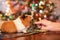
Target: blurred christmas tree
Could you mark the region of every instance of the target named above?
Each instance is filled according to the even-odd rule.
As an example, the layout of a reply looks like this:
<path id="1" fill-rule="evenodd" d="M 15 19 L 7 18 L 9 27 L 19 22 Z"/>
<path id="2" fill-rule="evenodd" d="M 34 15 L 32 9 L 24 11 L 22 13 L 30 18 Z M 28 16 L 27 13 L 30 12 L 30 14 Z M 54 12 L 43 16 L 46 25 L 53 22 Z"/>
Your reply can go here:
<path id="1" fill-rule="evenodd" d="M 31 11 L 34 11 L 34 14 L 33 15 L 36 20 L 39 20 L 40 18 L 42 19 L 42 18 L 47 18 L 47 14 L 50 14 L 53 10 L 54 9 L 54 3 L 51 2 L 50 0 L 37 0 L 36 1 L 34 0 L 32 1 L 32 3 L 30 3 L 30 8 L 31 8 Z M 37 1 L 37 2 L 36 2 Z"/>
<path id="2" fill-rule="evenodd" d="M 35 21 L 39 21 L 43 19 L 49 19 L 48 15 L 49 16 L 51 16 L 51 12 L 53 12 L 54 8 L 54 3 L 53 3 L 49 0 L 33 0 L 30 4 L 29 2 L 30 6 L 30 7 L 32 15 L 33 18 L 31 23 L 32 23 L 31 27 L 30 28 L 28 31 L 31 32 L 32 30 L 36 29 L 36 30 L 42 28 L 41 27 L 42 25 L 45 26 L 45 25 L 41 24 L 37 24 L 40 26 L 40 28 L 38 28 L 36 24 L 33 24 L 35 22 Z M 34 32 L 35 31 L 33 31 L 33 32 Z"/>
<path id="3" fill-rule="evenodd" d="M 28 32 L 34 32 L 35 29 L 37 30 L 37 29 L 39 29 L 36 24 L 33 24 L 35 21 L 39 21 L 43 19 L 49 19 L 50 20 L 51 19 L 52 21 L 53 17 L 55 17 L 54 15 L 53 17 L 50 17 L 51 16 L 51 12 L 53 12 L 54 9 L 54 3 L 51 2 L 50 0 L 13 0 L 13 1 L 9 0 L 6 1 L 7 2 L 7 5 L 8 6 L 6 12 L 4 15 L 2 19 L 8 20 L 7 19 L 12 20 L 18 17 L 18 16 L 23 15 L 25 12 L 29 14 L 31 13 L 32 15 L 31 27 L 28 29 Z M 41 27 L 43 24 L 39 24 Z M 16 10 L 14 10 L 14 6 Z M 16 2 L 13 2 L 13 1 L 16 1 Z M 17 11 L 17 9 L 20 9 Z M 8 14 L 6 15 L 6 13 Z M 25 9 L 25 8 L 27 8 Z M 55 19 L 57 19 L 55 18 Z M 28 10 L 28 11 L 27 10 Z M 27 11 L 27 12 L 26 12 Z M 49 19 L 50 18 L 50 19 Z M 45 26 L 45 25 L 44 25 Z M 33 31 L 32 31 L 33 30 Z"/>
<path id="4" fill-rule="evenodd" d="M 13 19 L 16 14 L 18 18 L 19 14 L 21 14 L 22 13 L 22 11 L 25 12 L 26 11 L 24 7 L 27 6 L 27 8 L 30 10 L 31 13 L 32 13 L 32 16 L 35 20 L 41 20 L 42 18 L 47 18 L 47 14 L 50 14 L 53 10 L 54 9 L 54 3 L 51 2 L 50 0 L 33 0 L 31 1 L 31 0 L 14 0 L 14 1 L 8 0 L 6 2 L 8 7 L 7 8 L 5 15 L 7 15 L 7 17 L 8 19 Z M 19 8 L 19 5 L 22 5 L 21 7 L 23 7 L 23 10 L 20 11 L 21 8 Z M 16 10 L 14 10 L 14 6 Z M 17 11 L 17 9 L 20 9 Z M 18 5 L 18 7 L 16 7 Z M 23 11 L 24 9 L 25 11 Z M 16 9 L 16 8 L 18 8 Z M 19 11 L 20 11 L 20 12 Z M 24 13 L 23 14 L 24 14 Z M 13 16 L 14 15 L 14 16 Z M 4 18 L 5 18 L 5 17 Z"/>

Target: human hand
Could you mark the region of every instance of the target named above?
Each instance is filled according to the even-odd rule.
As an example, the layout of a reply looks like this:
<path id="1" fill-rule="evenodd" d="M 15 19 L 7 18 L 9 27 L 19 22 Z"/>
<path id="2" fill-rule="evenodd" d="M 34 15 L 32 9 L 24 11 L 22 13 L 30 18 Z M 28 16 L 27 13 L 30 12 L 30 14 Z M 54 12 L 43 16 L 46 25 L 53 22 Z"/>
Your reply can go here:
<path id="1" fill-rule="evenodd" d="M 52 31 L 60 31 L 60 23 L 52 22 L 45 19 L 42 20 L 34 23 L 37 24 L 41 24 L 39 23 L 43 24 L 42 26 L 42 28 L 40 29 L 45 30 L 49 31 L 47 30 Z M 43 26 L 43 25 L 47 25 L 45 26 Z"/>

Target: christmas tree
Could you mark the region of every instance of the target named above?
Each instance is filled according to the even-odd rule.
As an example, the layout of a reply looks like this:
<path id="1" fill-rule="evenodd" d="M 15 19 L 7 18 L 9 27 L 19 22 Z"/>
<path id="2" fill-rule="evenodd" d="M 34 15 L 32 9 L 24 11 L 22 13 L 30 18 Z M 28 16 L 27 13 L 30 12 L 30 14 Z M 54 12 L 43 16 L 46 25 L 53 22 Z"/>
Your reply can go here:
<path id="1" fill-rule="evenodd" d="M 49 14 L 53 11 L 54 7 L 54 3 L 53 3 L 49 0 L 40 0 L 36 2 L 34 0 L 31 4 L 30 2 L 30 6 L 31 10 L 35 13 L 33 15 L 35 19 L 39 20 L 41 18 L 42 19 L 43 18 L 47 18 L 47 14 Z"/>
<path id="2" fill-rule="evenodd" d="M 28 31 L 28 32 L 32 32 L 32 29 L 33 31 L 34 29 L 33 33 L 34 31 L 38 31 L 43 32 L 45 30 L 42 31 L 40 30 L 41 26 L 45 26 L 47 26 L 42 24 L 37 24 L 40 25 L 40 27 L 36 27 L 38 26 L 35 24 L 33 24 L 35 21 L 39 21 L 43 19 L 49 19 L 48 16 L 49 15 L 50 17 L 51 14 L 49 13 L 53 12 L 54 7 L 54 3 L 53 3 L 49 0 L 35 0 L 37 1 L 33 0 L 30 4 L 29 2 L 30 6 L 30 7 L 33 19 L 31 23 L 32 23 L 32 24 L 30 28 Z"/>
<path id="3" fill-rule="evenodd" d="M 49 13 L 53 12 L 54 8 L 54 3 L 53 3 L 49 0 L 15 0 L 15 2 L 14 2 L 10 0 L 6 0 L 7 8 L 7 9 L 2 19 L 9 20 L 7 19 L 11 20 L 15 19 L 19 16 L 24 14 L 25 13 L 31 14 L 29 13 L 33 14 L 30 16 L 32 16 L 31 27 L 27 29 L 29 30 L 26 31 L 30 32 L 33 32 L 37 30 L 41 30 L 40 29 L 42 25 L 45 26 L 47 26 L 42 24 L 37 24 L 41 26 L 39 27 L 36 26 L 38 25 L 34 24 L 35 21 L 39 21 L 43 19 L 49 19 L 48 15 L 49 17 L 51 14 Z M 34 31 L 32 31 L 32 30 L 33 30 Z"/>
<path id="4" fill-rule="evenodd" d="M 17 18 L 20 14 L 24 14 L 25 12 L 28 12 L 28 11 L 32 13 L 32 16 L 35 20 L 41 20 L 42 18 L 47 18 L 47 14 L 50 14 L 53 10 L 54 9 L 54 3 L 51 2 L 50 0 L 33 0 L 31 1 L 31 0 L 15 0 L 15 3 L 12 0 L 6 0 L 6 4 L 7 4 L 7 10 L 6 9 L 5 16 L 3 18 L 5 18 L 5 16 L 7 16 L 7 19 L 14 19 L 17 14 Z M 20 5 L 23 5 L 20 7 Z M 16 7 L 18 5 L 18 7 Z M 14 9 L 14 7 L 16 8 Z M 25 7 L 27 7 L 27 9 Z M 21 9 L 21 8 L 23 8 Z M 22 9 L 24 9 L 22 10 Z M 29 10 L 27 11 L 27 10 Z M 26 10 L 25 9 L 26 9 Z"/>

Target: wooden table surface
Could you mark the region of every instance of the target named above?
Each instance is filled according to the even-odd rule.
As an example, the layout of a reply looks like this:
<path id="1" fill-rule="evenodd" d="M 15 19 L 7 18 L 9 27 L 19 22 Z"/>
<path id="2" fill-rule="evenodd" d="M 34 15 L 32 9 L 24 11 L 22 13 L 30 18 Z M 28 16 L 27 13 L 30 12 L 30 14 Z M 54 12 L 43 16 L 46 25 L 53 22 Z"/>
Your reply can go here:
<path id="1" fill-rule="evenodd" d="M 0 40 L 60 40 L 60 32 L 46 32 L 44 33 L 35 33 L 31 34 L 33 33 L 27 34 L 19 34 L 21 33 L 15 34 L 1 34 L 0 36 Z M 2 37 L 2 35 L 3 35 L 3 36 Z M 21 35 L 21 36 L 20 37 L 20 35 Z"/>

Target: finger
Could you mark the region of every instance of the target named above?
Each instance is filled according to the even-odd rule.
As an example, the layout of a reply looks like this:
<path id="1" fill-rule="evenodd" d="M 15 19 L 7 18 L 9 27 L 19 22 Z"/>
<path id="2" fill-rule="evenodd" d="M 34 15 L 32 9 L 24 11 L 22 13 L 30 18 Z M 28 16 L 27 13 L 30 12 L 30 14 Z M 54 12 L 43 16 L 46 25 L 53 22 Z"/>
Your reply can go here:
<path id="1" fill-rule="evenodd" d="M 40 24 L 41 22 L 39 20 L 38 22 L 34 22 L 34 24 Z"/>

